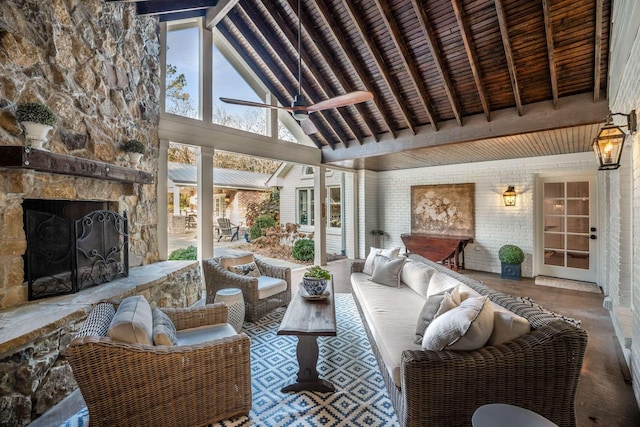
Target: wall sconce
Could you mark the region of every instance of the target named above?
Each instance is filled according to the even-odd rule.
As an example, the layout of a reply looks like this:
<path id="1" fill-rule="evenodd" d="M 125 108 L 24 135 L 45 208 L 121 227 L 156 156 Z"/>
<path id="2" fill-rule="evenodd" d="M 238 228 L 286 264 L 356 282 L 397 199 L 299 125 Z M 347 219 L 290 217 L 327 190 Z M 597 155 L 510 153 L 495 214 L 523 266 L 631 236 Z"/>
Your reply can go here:
<path id="1" fill-rule="evenodd" d="M 627 117 L 627 127 L 630 133 L 634 133 L 637 129 L 637 119 L 635 110 L 632 110 L 630 114 L 615 113 L 608 115 L 606 123 L 599 132 L 598 136 L 594 141 L 592 145 L 598 161 L 599 170 L 611 170 L 619 168 L 620 164 L 620 159 L 623 147 L 624 141 L 627 135 L 620 126 L 613 125 L 613 115 L 621 115 Z"/>
<path id="2" fill-rule="evenodd" d="M 516 193 L 514 189 L 514 186 L 508 186 L 508 188 L 503 194 L 503 198 L 505 206 L 515 206 L 516 202 Z"/>
<path id="3" fill-rule="evenodd" d="M 225 194 L 224 200 L 225 204 L 229 204 L 231 200 L 230 196 L 228 195 L 230 194 Z"/>

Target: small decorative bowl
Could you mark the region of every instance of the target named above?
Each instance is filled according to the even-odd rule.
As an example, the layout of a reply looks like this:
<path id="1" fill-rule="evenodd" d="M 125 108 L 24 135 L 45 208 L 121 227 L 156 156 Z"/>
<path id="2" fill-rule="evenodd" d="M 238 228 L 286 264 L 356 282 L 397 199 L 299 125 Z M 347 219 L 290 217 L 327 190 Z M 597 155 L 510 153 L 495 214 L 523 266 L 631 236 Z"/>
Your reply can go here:
<path id="1" fill-rule="evenodd" d="M 311 278 L 307 277 L 303 277 L 303 281 L 302 283 L 303 287 L 307 294 L 312 296 L 315 295 L 321 295 L 325 292 L 327 285 L 327 280 L 325 279 Z"/>

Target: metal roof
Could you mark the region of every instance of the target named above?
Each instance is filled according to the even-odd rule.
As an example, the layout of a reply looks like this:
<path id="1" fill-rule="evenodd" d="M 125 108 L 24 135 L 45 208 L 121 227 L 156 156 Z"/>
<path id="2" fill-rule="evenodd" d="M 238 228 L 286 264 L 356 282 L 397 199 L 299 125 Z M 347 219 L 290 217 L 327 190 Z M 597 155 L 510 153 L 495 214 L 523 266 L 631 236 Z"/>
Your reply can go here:
<path id="1" fill-rule="evenodd" d="M 262 190 L 268 189 L 266 182 L 270 178 L 271 174 L 266 174 L 246 171 L 218 168 L 214 167 L 212 172 L 215 187 L 235 188 L 239 189 Z M 168 162 L 168 177 L 175 185 L 182 186 L 196 186 L 197 182 L 197 169 L 196 165 L 173 162 Z"/>

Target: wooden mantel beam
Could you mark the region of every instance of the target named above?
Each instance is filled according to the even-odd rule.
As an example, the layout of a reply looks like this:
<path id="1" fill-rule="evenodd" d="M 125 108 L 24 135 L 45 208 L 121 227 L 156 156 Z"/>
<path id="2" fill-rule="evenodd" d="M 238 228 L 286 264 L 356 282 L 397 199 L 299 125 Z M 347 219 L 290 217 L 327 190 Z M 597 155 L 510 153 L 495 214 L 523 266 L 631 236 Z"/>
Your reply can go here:
<path id="1" fill-rule="evenodd" d="M 401 152 L 410 150 L 505 136 L 599 123 L 607 116 L 609 109 L 607 100 L 593 102 L 591 93 L 559 98 L 558 109 L 551 108 L 547 100 L 527 105 L 523 117 L 515 116 L 511 108 L 493 111 L 491 122 L 487 123 L 484 114 L 474 115 L 465 120 L 465 126 L 461 127 L 453 120 L 441 122 L 440 130 L 436 132 L 431 127 L 425 126 L 418 128 L 418 134 L 414 136 L 407 132 L 403 132 L 396 139 L 386 134 L 377 144 L 367 139 L 362 145 L 346 148 L 339 146 L 334 150 L 322 148 L 323 163 L 329 163 Z"/>

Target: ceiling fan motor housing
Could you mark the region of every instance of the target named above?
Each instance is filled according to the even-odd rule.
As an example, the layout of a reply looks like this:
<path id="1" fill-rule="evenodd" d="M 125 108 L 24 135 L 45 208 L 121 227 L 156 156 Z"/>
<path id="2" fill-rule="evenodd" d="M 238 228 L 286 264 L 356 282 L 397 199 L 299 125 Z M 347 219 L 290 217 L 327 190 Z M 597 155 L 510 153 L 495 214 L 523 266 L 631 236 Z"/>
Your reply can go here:
<path id="1" fill-rule="evenodd" d="M 293 117 L 299 121 L 304 120 L 308 118 L 308 112 L 303 108 L 307 108 L 307 103 L 306 99 L 303 94 L 299 94 L 295 96 L 294 100 L 291 105 L 292 108 L 300 107 L 304 109 L 297 109 L 293 111 Z"/>

